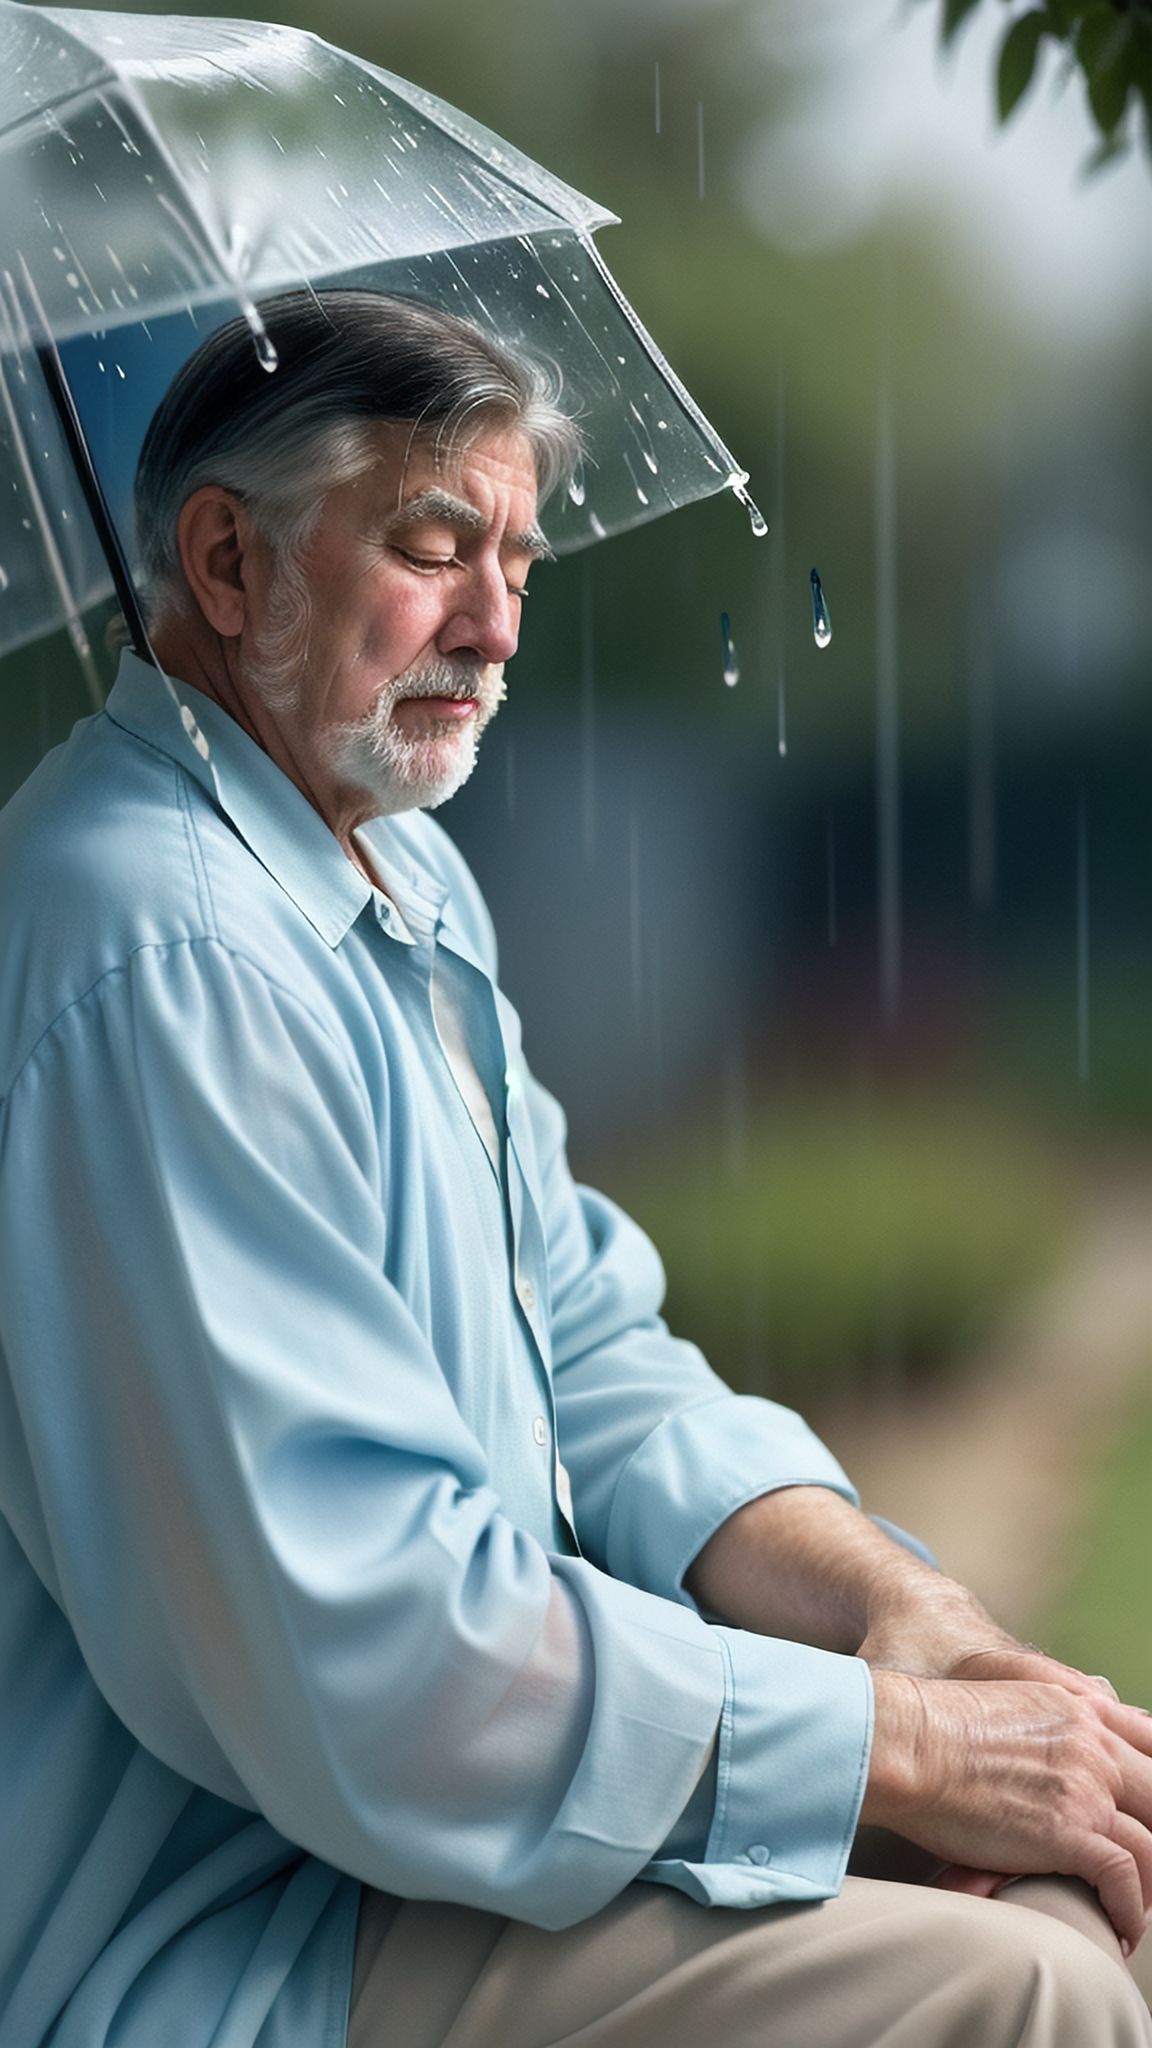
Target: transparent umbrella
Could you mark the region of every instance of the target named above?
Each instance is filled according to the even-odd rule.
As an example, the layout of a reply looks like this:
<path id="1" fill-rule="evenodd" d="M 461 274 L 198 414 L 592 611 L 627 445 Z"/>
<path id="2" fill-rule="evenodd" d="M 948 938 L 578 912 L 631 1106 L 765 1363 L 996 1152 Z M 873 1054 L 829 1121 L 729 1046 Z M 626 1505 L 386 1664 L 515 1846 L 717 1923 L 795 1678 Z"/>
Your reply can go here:
<path id="1" fill-rule="evenodd" d="M 349 284 L 409 294 L 452 310 L 559 365 L 567 400 L 585 431 L 586 469 L 544 519 L 552 545 L 561 553 L 728 486 L 748 505 L 745 475 L 678 381 L 601 262 L 591 233 L 616 218 L 432 95 L 302 32 L 260 23 L 39 8 L 0 0 L 0 654 L 65 623 L 97 689 L 83 628 L 84 610 L 116 588 L 135 638 L 130 485 L 147 422 L 175 372 L 217 323 L 244 313 L 269 376 L 277 360 L 257 307 L 262 296 L 303 284 Z"/>

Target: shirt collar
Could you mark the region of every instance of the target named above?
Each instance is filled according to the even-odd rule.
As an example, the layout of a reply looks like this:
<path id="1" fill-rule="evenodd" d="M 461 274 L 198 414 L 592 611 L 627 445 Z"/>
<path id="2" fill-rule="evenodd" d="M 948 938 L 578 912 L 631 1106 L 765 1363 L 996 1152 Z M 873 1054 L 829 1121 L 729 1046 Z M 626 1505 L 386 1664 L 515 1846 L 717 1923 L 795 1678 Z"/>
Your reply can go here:
<path id="1" fill-rule="evenodd" d="M 347 858 L 334 834 L 297 787 L 229 714 L 204 694 L 181 682 L 177 694 L 208 745 L 207 759 L 202 756 L 157 671 L 126 650 L 105 708 L 112 721 L 173 759 L 200 783 L 259 861 L 331 948 L 339 945 L 373 895 L 372 887 Z M 404 863 L 418 894 L 432 909 L 439 894 L 407 857 Z M 382 820 L 372 827 L 372 841 L 380 846 Z"/>

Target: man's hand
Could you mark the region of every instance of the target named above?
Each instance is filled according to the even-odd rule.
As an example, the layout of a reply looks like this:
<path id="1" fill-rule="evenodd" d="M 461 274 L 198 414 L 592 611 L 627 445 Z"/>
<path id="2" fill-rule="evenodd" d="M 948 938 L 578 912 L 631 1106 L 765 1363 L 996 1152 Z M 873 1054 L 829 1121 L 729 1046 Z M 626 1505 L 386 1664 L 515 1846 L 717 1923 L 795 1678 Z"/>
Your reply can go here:
<path id="1" fill-rule="evenodd" d="M 881 1579 L 870 1598 L 868 1627 L 857 1653 L 875 1670 L 888 1669 L 922 1677 L 1059 1684 L 1074 1693 L 1092 1697 L 1099 1691 L 1114 1699 L 1116 1695 L 1106 1679 L 1088 1676 L 1017 1640 L 997 1625 L 968 1590 L 939 1572 L 921 1567 L 910 1572 L 902 1567 Z"/>
<path id="2" fill-rule="evenodd" d="M 890 1829 L 957 1865 L 1009 1875 L 1053 1872 L 1081 1877 L 1094 1888 L 1128 1953 L 1142 1937 L 1152 1906 L 1152 1717 L 1117 1702 L 1103 1687 L 1072 1672 L 1079 1684 L 1036 1682 L 1021 1675 L 926 1680 L 890 1670 L 875 1670 L 876 1721 L 870 1775 L 860 1820 Z M 1028 1658 L 1034 1654 L 1018 1648 L 1007 1655 Z"/>

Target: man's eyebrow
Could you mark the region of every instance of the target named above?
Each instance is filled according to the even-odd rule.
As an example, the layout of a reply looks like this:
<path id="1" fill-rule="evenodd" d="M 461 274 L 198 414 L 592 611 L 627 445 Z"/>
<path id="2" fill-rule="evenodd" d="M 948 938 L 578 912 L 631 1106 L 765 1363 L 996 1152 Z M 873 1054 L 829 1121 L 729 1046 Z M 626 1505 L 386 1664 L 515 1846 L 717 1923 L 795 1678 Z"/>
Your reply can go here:
<path id="1" fill-rule="evenodd" d="M 425 523 L 443 523 L 468 532 L 485 532 L 488 525 L 482 513 L 471 503 L 439 488 L 432 487 L 415 494 L 399 506 L 389 523 L 393 529 L 403 529 Z M 506 535 L 504 545 L 505 551 L 527 555 L 534 559 L 554 559 L 552 549 L 536 522 L 522 533 Z"/>

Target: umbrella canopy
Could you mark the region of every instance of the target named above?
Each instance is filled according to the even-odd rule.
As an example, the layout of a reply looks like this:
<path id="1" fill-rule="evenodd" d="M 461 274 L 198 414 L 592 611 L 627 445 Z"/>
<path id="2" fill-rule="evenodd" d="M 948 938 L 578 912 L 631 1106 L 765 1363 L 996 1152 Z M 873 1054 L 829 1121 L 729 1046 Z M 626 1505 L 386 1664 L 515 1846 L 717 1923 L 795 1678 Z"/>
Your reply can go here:
<path id="1" fill-rule="evenodd" d="M 83 656 L 82 612 L 113 587 L 105 556 L 132 552 L 131 481 L 147 422 L 176 371 L 217 323 L 244 313 L 269 376 L 277 361 L 257 308 L 260 298 L 294 286 L 350 284 L 411 295 L 443 307 L 560 368 L 566 405 L 581 420 L 586 466 L 544 521 L 552 545 L 561 553 L 726 487 L 745 498 L 746 477 L 682 387 L 607 272 L 590 237 L 614 217 L 430 94 L 299 31 L 260 23 L 42 8 L 0 0 L 0 654 L 66 621 Z M 76 481 L 88 448 L 99 486 Z M 110 533 L 95 537 L 101 499 L 110 510 Z"/>

